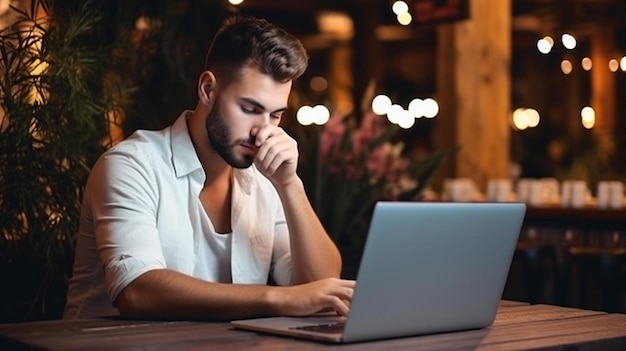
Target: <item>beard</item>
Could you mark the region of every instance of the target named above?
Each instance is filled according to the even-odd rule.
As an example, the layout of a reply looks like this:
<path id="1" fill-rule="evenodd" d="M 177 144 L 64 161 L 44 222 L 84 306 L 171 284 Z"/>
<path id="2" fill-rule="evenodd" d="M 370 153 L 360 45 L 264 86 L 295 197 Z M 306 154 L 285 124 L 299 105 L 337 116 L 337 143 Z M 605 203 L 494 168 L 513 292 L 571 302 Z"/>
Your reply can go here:
<path id="1" fill-rule="evenodd" d="M 250 167 L 253 162 L 253 157 L 249 155 L 238 156 L 235 152 L 235 147 L 242 143 L 250 143 L 250 139 L 238 139 L 231 142 L 231 137 L 229 127 L 228 127 L 224 117 L 220 112 L 220 101 L 218 96 L 209 115 L 206 126 L 210 144 L 222 159 L 232 167 L 241 169 Z"/>

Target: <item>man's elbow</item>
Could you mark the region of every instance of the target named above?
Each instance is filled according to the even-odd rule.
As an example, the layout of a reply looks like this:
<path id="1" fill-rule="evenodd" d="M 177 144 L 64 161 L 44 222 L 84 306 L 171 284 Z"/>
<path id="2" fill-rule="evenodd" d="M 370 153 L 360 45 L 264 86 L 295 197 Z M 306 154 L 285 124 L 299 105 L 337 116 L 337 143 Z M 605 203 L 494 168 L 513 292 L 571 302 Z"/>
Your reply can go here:
<path id="1" fill-rule="evenodd" d="M 117 297 L 114 302 L 115 307 L 117 308 L 119 312 L 122 317 L 128 317 L 133 318 L 140 317 L 144 314 L 144 309 L 141 305 L 141 299 L 136 297 L 137 294 L 131 286 L 128 286 L 122 290 Z"/>

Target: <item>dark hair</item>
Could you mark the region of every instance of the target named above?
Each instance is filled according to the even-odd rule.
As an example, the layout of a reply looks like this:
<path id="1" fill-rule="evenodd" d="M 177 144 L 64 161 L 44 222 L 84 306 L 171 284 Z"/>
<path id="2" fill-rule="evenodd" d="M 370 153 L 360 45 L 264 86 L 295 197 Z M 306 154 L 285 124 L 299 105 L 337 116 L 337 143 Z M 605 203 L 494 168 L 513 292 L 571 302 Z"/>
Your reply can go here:
<path id="1" fill-rule="evenodd" d="M 299 40 L 281 28 L 265 20 L 252 17 L 234 16 L 226 20 L 219 29 L 215 36 L 207 54 L 205 69 L 211 70 L 221 79 L 228 83 L 237 78 L 241 68 L 248 64 L 254 65 L 263 73 L 269 75 L 275 80 L 281 82 L 286 82 L 300 77 L 307 68 L 308 60 L 308 55 Z"/>

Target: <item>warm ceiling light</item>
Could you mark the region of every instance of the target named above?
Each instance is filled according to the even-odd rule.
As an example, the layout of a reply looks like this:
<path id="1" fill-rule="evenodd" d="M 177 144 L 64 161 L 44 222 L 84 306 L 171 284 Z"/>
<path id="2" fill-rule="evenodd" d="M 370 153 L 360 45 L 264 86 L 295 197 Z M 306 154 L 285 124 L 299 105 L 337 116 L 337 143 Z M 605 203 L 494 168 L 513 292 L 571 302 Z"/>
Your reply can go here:
<path id="1" fill-rule="evenodd" d="M 390 122 L 394 124 L 398 124 L 400 120 L 404 117 L 404 110 L 401 106 L 397 104 L 393 104 L 388 110 L 387 114 L 387 118 Z"/>
<path id="2" fill-rule="evenodd" d="M 545 36 L 543 39 L 549 43 L 551 47 L 554 45 L 554 41 L 552 37 L 548 36 Z"/>
<path id="3" fill-rule="evenodd" d="M 573 68 L 572 63 L 568 60 L 566 59 L 561 62 L 561 69 L 564 74 L 569 74 L 571 73 Z"/>
<path id="4" fill-rule="evenodd" d="M 386 115 L 392 105 L 392 101 L 391 100 L 388 96 L 384 95 L 380 94 L 382 95 L 378 95 L 373 99 L 372 104 L 372 110 L 375 114 L 380 115 Z"/>
<path id="5" fill-rule="evenodd" d="M 410 13 L 406 12 L 397 16 L 397 19 L 400 24 L 405 26 L 410 24 L 412 21 L 412 17 Z"/>
<path id="6" fill-rule="evenodd" d="M 325 78 L 320 76 L 315 76 L 317 77 L 312 78 L 310 82 L 310 86 L 313 91 L 318 92 L 322 92 L 326 90 L 328 86 L 328 82 Z"/>
<path id="7" fill-rule="evenodd" d="M 549 41 L 544 38 L 537 40 L 537 47 L 540 53 L 544 54 L 548 54 L 551 51 L 552 47 L 552 46 Z"/>
<path id="8" fill-rule="evenodd" d="M 529 118 L 527 114 L 526 113 L 526 109 L 524 108 L 517 108 L 513 113 L 513 123 L 516 129 L 520 130 L 524 130 L 528 128 L 529 126 Z"/>
<path id="9" fill-rule="evenodd" d="M 576 47 L 577 43 L 576 39 L 570 34 L 567 33 L 563 34 L 561 38 L 563 46 L 568 49 L 573 49 Z"/>
<path id="10" fill-rule="evenodd" d="M 419 98 L 412 99 L 408 106 L 408 109 L 414 117 L 415 118 L 419 118 L 424 117 L 424 115 L 423 100 Z"/>
<path id="11" fill-rule="evenodd" d="M 529 108 L 525 110 L 525 111 L 527 118 L 528 123 L 528 127 L 531 128 L 538 126 L 538 125 L 540 121 L 540 115 L 538 111 L 534 109 L 530 108 Z"/>
<path id="12" fill-rule="evenodd" d="M 435 99 L 429 98 L 427 98 L 423 100 L 422 104 L 424 111 L 424 117 L 428 118 L 432 118 L 436 116 L 439 112 L 439 106 Z"/>
<path id="13" fill-rule="evenodd" d="M 296 118 L 297 120 L 301 125 L 306 126 L 310 125 L 314 122 L 315 118 L 315 113 L 314 115 L 313 107 L 306 105 L 304 105 L 299 108 L 296 114 Z"/>
<path id="14" fill-rule="evenodd" d="M 326 106 L 322 105 L 317 105 L 312 108 L 313 119 L 313 123 L 318 125 L 322 125 L 326 124 L 329 120 L 330 116 L 330 112 L 328 108 Z"/>
<path id="15" fill-rule="evenodd" d="M 596 119 L 596 117 L 595 112 L 593 108 L 589 106 L 585 106 L 581 111 L 581 121 L 583 125 L 586 129 L 590 129 L 594 127 Z"/>
<path id="16" fill-rule="evenodd" d="M 409 8 L 406 2 L 404 1 L 402 1 L 398 0 L 400 1 L 395 1 L 392 6 L 392 10 L 396 15 L 400 15 L 408 12 Z"/>

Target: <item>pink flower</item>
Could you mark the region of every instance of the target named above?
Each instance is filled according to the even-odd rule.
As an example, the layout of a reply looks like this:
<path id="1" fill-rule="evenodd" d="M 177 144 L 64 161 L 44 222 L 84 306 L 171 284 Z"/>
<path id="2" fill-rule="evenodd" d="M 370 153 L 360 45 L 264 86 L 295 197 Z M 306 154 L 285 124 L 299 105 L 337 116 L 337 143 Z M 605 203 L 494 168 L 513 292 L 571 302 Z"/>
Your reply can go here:
<path id="1" fill-rule="evenodd" d="M 350 181 L 356 181 L 363 175 L 359 173 L 363 171 L 370 185 L 380 183 L 382 193 L 378 196 L 388 199 L 395 199 L 402 193 L 413 189 L 417 184 L 407 172 L 410 160 L 402 156 L 403 142 L 394 143 L 387 141 L 371 149 L 373 141 L 380 137 L 387 127 L 388 123 L 385 118 L 377 115 L 370 111 L 364 115 L 359 126 L 355 130 L 341 115 L 333 115 L 324 127 L 320 136 L 320 154 L 322 158 L 322 167 L 329 175 L 337 176 L 341 170 L 343 179 Z M 348 132 L 351 143 L 349 150 L 342 150 L 340 144 L 345 137 Z M 369 154 L 365 154 L 367 149 Z"/>
<path id="2" fill-rule="evenodd" d="M 364 115 L 361 121 L 360 128 L 355 131 L 353 135 L 353 150 L 356 155 L 361 154 L 365 146 L 380 135 L 384 130 L 384 121 L 383 117 L 377 115 L 370 111 Z"/>
<path id="3" fill-rule="evenodd" d="M 329 155 L 330 150 L 336 145 L 340 142 L 345 132 L 346 128 L 343 121 L 343 117 L 337 115 L 333 115 L 329 120 L 325 126 L 320 137 L 320 152 L 323 160 L 327 159 L 331 156 L 333 159 L 336 155 Z"/>

